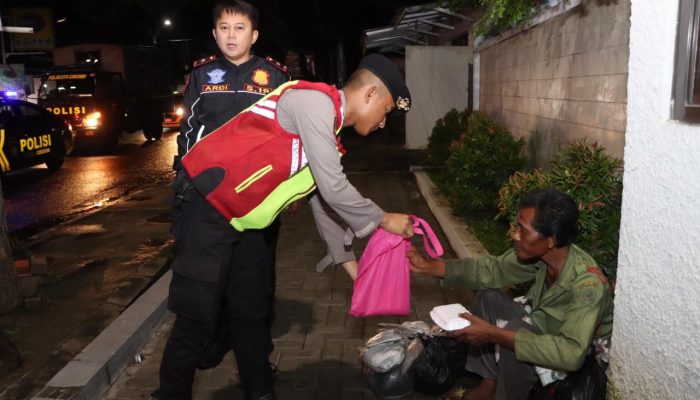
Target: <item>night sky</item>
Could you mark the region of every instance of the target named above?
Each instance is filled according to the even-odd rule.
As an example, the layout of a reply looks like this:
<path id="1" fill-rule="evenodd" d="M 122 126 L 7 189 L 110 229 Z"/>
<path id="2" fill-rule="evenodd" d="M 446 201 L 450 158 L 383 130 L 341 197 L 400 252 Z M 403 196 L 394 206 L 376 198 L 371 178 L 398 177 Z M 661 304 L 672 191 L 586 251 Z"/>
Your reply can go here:
<path id="1" fill-rule="evenodd" d="M 55 25 L 57 46 L 89 42 L 103 42 L 129 44 L 151 44 L 154 34 L 161 44 L 174 39 L 187 39 L 193 59 L 215 53 L 215 46 L 211 35 L 212 23 L 211 11 L 216 0 L 133 0 L 99 1 L 91 0 L 3 0 L 2 5 L 3 15 L 10 6 L 49 6 L 53 9 L 54 20 L 67 19 Z M 343 42 L 349 67 L 359 58 L 361 47 L 361 34 L 363 30 L 392 24 L 392 18 L 402 6 L 430 3 L 426 0 L 261 0 L 252 2 L 260 12 L 260 37 L 253 50 L 260 55 L 271 55 L 281 60 L 288 50 L 326 55 L 333 50 L 338 42 Z M 168 28 L 163 27 L 162 22 L 167 16 L 174 24 Z"/>

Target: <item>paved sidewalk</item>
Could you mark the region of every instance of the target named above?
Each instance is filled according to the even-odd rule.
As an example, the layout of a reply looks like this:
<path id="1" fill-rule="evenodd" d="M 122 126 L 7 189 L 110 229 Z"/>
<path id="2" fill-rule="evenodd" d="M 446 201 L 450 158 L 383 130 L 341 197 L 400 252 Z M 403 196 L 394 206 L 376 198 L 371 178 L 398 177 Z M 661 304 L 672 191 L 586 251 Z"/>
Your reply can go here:
<path id="1" fill-rule="evenodd" d="M 0 377 L 0 398 L 9 400 L 28 399 L 42 388 L 46 382 L 85 347 L 132 303 L 162 272 L 172 251 L 172 238 L 169 232 L 171 190 L 169 186 L 159 185 L 129 196 L 110 205 L 39 233 L 22 244 L 27 254 L 46 257 L 49 271 L 42 278 L 41 292 L 42 304 L 38 310 L 28 311 L 22 307 L 0 317 L 0 330 L 9 335 L 21 352 L 23 360 L 21 367 Z"/>
<path id="2" fill-rule="evenodd" d="M 400 322 L 404 320 L 420 320 L 431 322 L 428 313 L 433 307 L 456 299 L 459 294 L 441 289 L 434 278 L 414 276 L 412 282 L 413 312 L 405 318 L 354 318 L 347 314 L 353 283 L 341 268 L 329 268 L 321 274 L 315 271 L 316 262 L 326 253 L 316 231 L 309 208 L 305 205 L 296 216 L 284 216 L 278 250 L 276 320 L 273 327 L 275 350 L 270 359 L 279 366 L 276 383 L 277 396 L 282 400 L 301 399 L 377 399 L 363 379 L 357 348 L 376 333 L 379 322 Z M 412 213 L 426 219 L 435 230 L 446 251 L 446 256 L 454 256 L 445 237 L 418 189 L 415 177 L 407 169 L 400 172 L 348 173 L 349 178 L 361 193 L 372 199 L 387 211 Z M 116 400 L 149 399 L 151 391 L 158 386 L 158 369 L 164 345 L 175 317 L 170 314 L 157 330 L 141 352 L 141 363 L 133 362 L 105 394 L 103 399 Z M 235 361 L 230 352 L 220 366 L 211 370 L 198 372 L 194 389 L 194 399 L 244 399 L 235 374 Z M 355 243 L 355 250 L 359 256 L 367 239 Z M 433 397 L 414 395 L 412 399 L 432 399 Z"/>

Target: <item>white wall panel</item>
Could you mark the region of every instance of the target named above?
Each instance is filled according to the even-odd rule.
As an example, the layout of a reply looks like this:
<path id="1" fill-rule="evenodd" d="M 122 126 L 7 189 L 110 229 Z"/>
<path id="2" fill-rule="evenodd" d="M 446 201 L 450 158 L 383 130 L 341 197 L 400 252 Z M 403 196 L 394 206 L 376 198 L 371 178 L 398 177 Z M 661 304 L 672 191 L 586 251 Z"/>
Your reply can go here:
<path id="1" fill-rule="evenodd" d="M 406 148 L 413 149 L 422 149 L 427 147 L 429 137 L 437 119 L 441 118 L 451 109 L 464 110 L 468 104 L 468 76 L 469 66 L 473 58 L 472 48 L 464 46 L 406 46 L 406 79 L 412 98 L 411 110 L 406 115 Z"/>

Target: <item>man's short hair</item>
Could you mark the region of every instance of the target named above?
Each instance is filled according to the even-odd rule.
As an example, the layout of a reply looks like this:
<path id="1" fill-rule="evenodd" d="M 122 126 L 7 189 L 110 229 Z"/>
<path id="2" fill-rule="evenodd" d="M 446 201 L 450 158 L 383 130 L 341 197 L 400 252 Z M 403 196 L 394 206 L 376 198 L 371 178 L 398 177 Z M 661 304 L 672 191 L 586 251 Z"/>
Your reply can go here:
<path id="1" fill-rule="evenodd" d="M 251 21 L 253 31 L 257 29 L 259 20 L 259 14 L 256 8 L 248 2 L 236 0 L 225 0 L 217 3 L 213 10 L 213 23 L 215 28 L 218 21 L 223 15 L 224 13 L 244 15 Z"/>
<path id="2" fill-rule="evenodd" d="M 534 190 L 523 195 L 520 201 L 519 208 L 535 208 L 535 214 L 533 228 L 543 237 L 554 237 L 556 247 L 563 247 L 571 244 L 576 235 L 579 213 L 577 203 L 568 195 L 554 188 L 543 188 Z"/>
<path id="3" fill-rule="evenodd" d="M 380 83 L 384 89 L 382 93 L 390 96 L 391 94 L 385 84 L 373 72 L 368 69 L 362 68 L 357 68 L 351 75 L 349 79 L 345 82 L 344 88 L 359 88 L 363 86 L 376 83 Z"/>

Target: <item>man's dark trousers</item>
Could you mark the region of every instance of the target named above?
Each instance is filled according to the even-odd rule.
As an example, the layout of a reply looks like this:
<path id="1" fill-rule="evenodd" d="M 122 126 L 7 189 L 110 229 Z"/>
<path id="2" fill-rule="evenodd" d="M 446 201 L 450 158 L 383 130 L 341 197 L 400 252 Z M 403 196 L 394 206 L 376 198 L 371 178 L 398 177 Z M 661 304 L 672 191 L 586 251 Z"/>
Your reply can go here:
<path id="1" fill-rule="evenodd" d="M 495 396 L 495 400 L 524 400 L 528 398 L 531 388 L 537 381 L 537 376 L 532 365 L 517 360 L 515 352 L 500 346 L 498 362 L 495 355 L 495 346 L 491 344 L 483 346 L 470 346 L 467 360 L 466 369 L 485 378 L 496 379 L 497 384 Z M 539 334 L 539 329 L 522 320 L 528 315 L 522 306 L 497 289 L 486 289 L 478 291 L 472 309 L 474 314 L 494 325 L 500 319 L 508 321 L 504 328 L 510 330 L 526 329 Z"/>
<path id="2" fill-rule="evenodd" d="M 236 232 L 220 214 L 192 189 L 174 209 L 172 231 L 177 241 L 177 254 L 172 266 L 173 276 L 170 289 L 169 308 L 178 315 L 165 348 L 161 365 L 159 395 L 161 399 L 190 399 L 196 367 L 209 341 L 213 338 L 219 316 L 223 314 L 228 318 L 231 334 L 231 344 L 236 356 L 240 375 L 250 396 L 254 399 L 272 391 L 272 373 L 267 360 L 273 348 L 270 332 L 272 304 L 274 300 L 274 250 L 278 225 L 267 230 Z"/>

